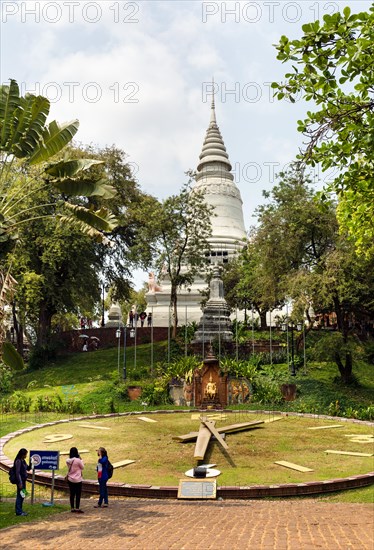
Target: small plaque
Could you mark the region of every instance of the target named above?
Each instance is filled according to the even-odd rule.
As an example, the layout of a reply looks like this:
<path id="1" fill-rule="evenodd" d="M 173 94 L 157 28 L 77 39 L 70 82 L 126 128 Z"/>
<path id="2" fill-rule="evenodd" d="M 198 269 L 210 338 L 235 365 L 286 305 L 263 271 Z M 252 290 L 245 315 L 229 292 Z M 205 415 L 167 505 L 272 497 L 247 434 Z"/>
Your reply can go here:
<path id="1" fill-rule="evenodd" d="M 187 480 L 183 479 L 179 481 L 178 496 L 179 499 L 216 499 L 216 480 L 200 480 L 195 479 Z"/>

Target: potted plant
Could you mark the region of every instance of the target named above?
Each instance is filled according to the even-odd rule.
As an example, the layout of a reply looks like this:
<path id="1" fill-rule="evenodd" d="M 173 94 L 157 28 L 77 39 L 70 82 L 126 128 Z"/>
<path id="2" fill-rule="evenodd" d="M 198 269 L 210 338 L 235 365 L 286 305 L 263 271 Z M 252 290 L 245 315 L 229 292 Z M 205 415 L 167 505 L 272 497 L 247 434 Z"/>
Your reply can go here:
<path id="1" fill-rule="evenodd" d="M 282 395 L 286 402 L 287 401 L 291 401 L 295 400 L 296 396 L 297 387 L 296 384 L 292 383 L 283 383 L 280 388 Z"/>

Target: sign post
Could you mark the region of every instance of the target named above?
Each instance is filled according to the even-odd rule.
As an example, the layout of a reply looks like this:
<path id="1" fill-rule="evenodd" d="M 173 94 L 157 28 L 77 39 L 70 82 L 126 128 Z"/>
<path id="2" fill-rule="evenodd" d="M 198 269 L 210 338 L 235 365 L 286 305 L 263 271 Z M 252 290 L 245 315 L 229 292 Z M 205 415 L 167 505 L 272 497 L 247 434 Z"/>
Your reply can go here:
<path id="1" fill-rule="evenodd" d="M 32 482 L 31 499 L 31 503 L 33 506 L 34 502 L 34 494 L 35 476 L 35 468 L 33 462 L 32 464 Z"/>
<path id="2" fill-rule="evenodd" d="M 44 506 L 54 506 L 54 492 L 55 470 L 59 470 L 59 451 L 48 451 L 30 451 L 30 458 L 32 465 L 33 472 L 32 479 L 32 498 L 31 502 L 33 503 L 34 497 L 34 492 L 35 470 L 52 470 L 51 498 L 50 503 L 43 503 Z"/>

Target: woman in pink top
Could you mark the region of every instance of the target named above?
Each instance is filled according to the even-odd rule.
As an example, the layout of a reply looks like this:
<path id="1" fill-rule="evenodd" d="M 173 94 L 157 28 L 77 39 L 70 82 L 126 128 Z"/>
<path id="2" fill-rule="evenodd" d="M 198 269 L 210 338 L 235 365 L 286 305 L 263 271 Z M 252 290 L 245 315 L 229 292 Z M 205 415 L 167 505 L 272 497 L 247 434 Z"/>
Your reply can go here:
<path id="1" fill-rule="evenodd" d="M 66 461 L 68 468 L 68 472 L 67 476 L 70 493 L 70 498 L 71 512 L 82 513 L 84 512 L 80 509 L 80 503 L 82 488 L 82 470 L 84 469 L 84 465 L 79 455 L 76 447 L 72 447 L 70 450 L 69 457 Z"/>

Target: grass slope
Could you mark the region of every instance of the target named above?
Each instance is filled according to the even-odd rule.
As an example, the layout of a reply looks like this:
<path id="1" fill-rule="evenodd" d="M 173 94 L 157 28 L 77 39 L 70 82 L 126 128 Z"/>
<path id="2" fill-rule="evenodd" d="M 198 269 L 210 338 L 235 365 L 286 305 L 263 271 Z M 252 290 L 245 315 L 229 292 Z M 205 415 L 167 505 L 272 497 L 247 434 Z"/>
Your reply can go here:
<path id="1" fill-rule="evenodd" d="M 113 400 L 116 411 L 131 410 L 134 406 L 116 397 L 115 390 L 118 385 L 118 352 L 116 348 L 112 348 L 90 353 L 80 353 L 62 357 L 42 369 L 30 372 L 26 371 L 17 374 L 15 380 L 15 388 L 30 396 L 35 401 L 39 395 L 44 396 L 58 392 L 62 398 L 68 394 L 77 396 L 82 404 L 82 410 L 87 413 L 106 412 L 113 412 Z M 284 404 L 283 409 L 295 410 L 301 412 L 312 412 L 337 415 L 351 408 L 353 417 L 355 410 L 372 405 L 374 396 L 374 385 L 373 366 L 360 361 L 354 368 L 354 372 L 359 381 L 359 386 L 345 386 L 334 381 L 339 373 L 334 363 L 309 363 L 305 374 L 302 368 L 295 377 L 288 380 L 297 384 L 298 391 L 296 402 Z M 152 352 L 150 344 L 137 346 L 135 360 L 133 348 L 128 348 L 126 353 L 127 381 L 135 383 L 139 380 L 149 378 L 151 374 L 151 356 Z M 159 361 L 167 362 L 167 342 L 153 344 L 153 364 Z M 273 370 L 283 378 L 287 378 L 287 365 L 274 365 Z M 123 375 L 123 356 L 121 351 L 119 369 L 120 381 Z M 271 402 L 252 405 L 256 408 L 273 406 Z M 275 408 L 283 408 L 277 404 Z"/>

